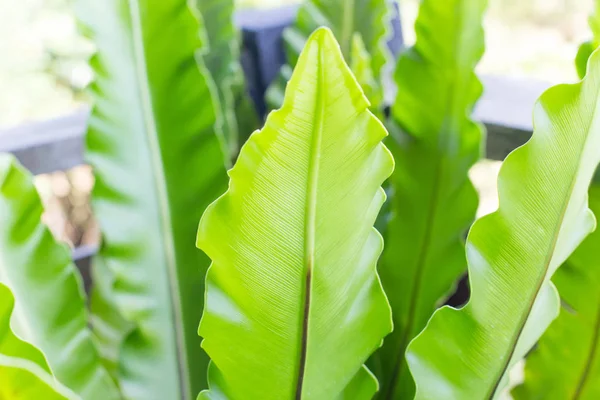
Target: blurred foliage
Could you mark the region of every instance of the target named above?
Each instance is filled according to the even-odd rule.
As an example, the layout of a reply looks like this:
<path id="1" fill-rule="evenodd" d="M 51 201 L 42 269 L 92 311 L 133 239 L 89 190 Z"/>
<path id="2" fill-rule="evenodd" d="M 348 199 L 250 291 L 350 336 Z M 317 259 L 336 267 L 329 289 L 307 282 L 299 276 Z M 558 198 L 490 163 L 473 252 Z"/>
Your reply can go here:
<path id="1" fill-rule="evenodd" d="M 69 0 L 0 0 L 0 79 L 0 128 L 18 124 L 29 120 L 42 119 L 66 113 L 81 104 L 81 90 L 92 78 L 85 61 L 91 51 L 91 45 L 78 36 L 75 22 L 70 12 Z"/>
<path id="2" fill-rule="evenodd" d="M 93 49 L 92 45 L 79 35 L 70 8 L 72 0 L 0 0 L 0 129 L 27 121 L 44 119 L 63 114 L 83 105 L 86 100 L 81 91 L 93 77 L 85 62 Z M 553 82 L 575 81 L 577 77 L 573 64 L 578 45 L 591 37 L 586 18 L 592 9 L 593 0 L 490 0 L 490 10 L 486 21 L 487 51 L 480 66 L 480 72 L 498 74 L 528 76 Z M 88 167 L 81 167 L 71 171 L 39 176 L 36 180 L 48 209 L 45 217 L 56 235 L 74 245 L 97 242 L 97 234 L 88 201 L 93 179 Z M 415 39 L 412 29 L 419 0 L 400 0 L 405 37 L 408 45 Z M 301 0 L 235 0 L 238 8 L 254 7 L 269 8 L 299 3 Z M 488 174 L 490 168 L 480 168 L 472 171 L 481 182 L 495 182 Z M 495 206 L 484 200 L 481 207 L 488 211 Z"/>
<path id="3" fill-rule="evenodd" d="M 0 124 L 0 128 L 30 120 L 42 119 L 66 113 L 85 102 L 80 90 L 91 80 L 91 73 L 85 62 L 92 50 L 92 45 L 78 35 L 74 19 L 70 9 L 71 0 L 0 0 Z M 487 52 L 480 69 L 488 73 L 532 76 L 554 82 L 577 79 L 572 64 L 578 44 L 591 36 L 586 21 L 594 0 L 491 0 L 490 11 L 486 22 Z M 406 40 L 410 44 L 414 35 L 410 28 L 414 21 L 419 0 L 400 0 Z M 237 0 L 237 7 L 256 7 L 267 8 L 299 3 L 301 0 Z"/>

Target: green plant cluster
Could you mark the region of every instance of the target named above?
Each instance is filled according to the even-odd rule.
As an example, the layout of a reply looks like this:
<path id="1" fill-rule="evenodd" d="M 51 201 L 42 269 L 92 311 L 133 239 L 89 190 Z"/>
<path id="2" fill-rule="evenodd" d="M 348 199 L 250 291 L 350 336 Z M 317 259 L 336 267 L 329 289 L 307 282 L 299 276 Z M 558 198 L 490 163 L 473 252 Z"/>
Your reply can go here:
<path id="1" fill-rule="evenodd" d="M 102 243 L 93 265 L 93 287 L 88 300 L 67 248 L 55 240 L 41 221 L 43 209 L 30 175 L 9 155 L 0 155 L 0 400 L 58 399 L 240 400 L 497 399 L 510 395 L 517 399 L 600 399 L 600 247 L 594 212 L 600 212 L 600 188 L 596 171 L 600 158 L 600 53 L 594 51 L 600 37 L 582 46 L 576 62 L 583 81 L 554 87 L 542 95 L 534 109 L 535 130 L 530 141 L 505 158 L 498 179 L 499 209 L 474 222 L 478 198 L 467 172 L 481 158 L 486 129 L 470 116 L 484 89 L 474 70 L 484 52 L 483 18 L 487 0 L 422 0 L 416 26 L 417 42 L 394 60 L 385 45 L 390 29 L 388 0 L 306 0 L 300 7 L 296 23 L 285 32 L 288 63 L 266 94 L 275 108 L 261 125 L 247 93 L 240 65 L 240 37 L 233 24 L 233 0 L 76 0 L 81 29 L 98 49 L 90 61 L 96 76 L 89 90 L 95 100 L 86 138 L 86 160 L 94 169 L 93 207 L 102 230 Z M 442 305 L 468 271 L 471 299 L 460 309 Z M 385 70 L 393 66 L 397 93 L 392 104 L 384 104 Z M 524 382 L 510 384 L 509 373 L 525 359 Z"/>

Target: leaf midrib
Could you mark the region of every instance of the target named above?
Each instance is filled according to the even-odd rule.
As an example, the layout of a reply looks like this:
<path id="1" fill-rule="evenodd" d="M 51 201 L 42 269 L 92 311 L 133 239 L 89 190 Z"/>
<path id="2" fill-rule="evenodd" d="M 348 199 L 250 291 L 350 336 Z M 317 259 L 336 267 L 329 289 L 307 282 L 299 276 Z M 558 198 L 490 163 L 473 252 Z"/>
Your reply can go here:
<path id="1" fill-rule="evenodd" d="M 178 371 L 178 378 L 183 399 L 192 399 L 190 384 L 186 371 L 188 363 L 182 326 L 183 322 L 182 310 L 179 301 L 179 287 L 177 278 L 175 249 L 167 189 L 163 163 L 158 140 L 158 132 L 155 121 L 156 117 L 153 109 L 145 56 L 145 46 L 143 38 L 143 27 L 140 16 L 141 12 L 139 0 L 129 0 L 128 4 L 132 26 L 134 61 L 145 128 L 144 130 L 150 152 L 152 175 L 154 179 L 156 194 L 158 199 L 159 213 L 166 263 L 169 280 L 170 303 L 176 340 Z"/>
<path id="2" fill-rule="evenodd" d="M 311 140 L 308 171 L 305 228 L 305 246 L 304 265 L 305 283 L 302 314 L 299 364 L 295 395 L 296 400 L 301 400 L 306 367 L 306 363 L 308 339 L 308 327 L 311 304 L 311 291 L 313 271 L 315 259 L 316 223 L 316 213 L 318 189 L 319 164 L 320 160 L 324 120 L 325 96 L 322 90 L 325 81 L 323 53 L 322 48 L 318 47 L 318 57 L 315 108 L 315 126 Z"/>
<path id="3" fill-rule="evenodd" d="M 413 328 L 418 300 L 421 289 L 422 280 L 424 273 L 423 269 L 428 258 L 428 251 L 430 247 L 439 203 L 438 202 L 439 198 L 441 167 L 441 161 L 438 161 L 435 169 L 434 182 L 434 188 L 428 212 L 424 237 L 422 246 L 420 250 L 416 266 L 416 275 L 412 286 L 409 309 L 408 320 L 406 327 L 402 333 L 399 349 L 403 354 L 397 355 L 392 374 L 388 393 L 385 398 L 389 400 L 393 399 L 395 395 L 399 378 L 403 371 L 404 359 L 404 355 L 409 340 L 409 336 Z"/>
<path id="4" fill-rule="evenodd" d="M 412 287 L 410 300 L 408 322 L 400 340 L 400 350 L 402 354 L 398 355 L 393 370 L 388 393 L 385 398 L 389 400 L 393 399 L 397 389 L 398 380 L 403 370 L 405 354 L 411 332 L 414 328 L 415 317 L 418 300 L 422 287 L 422 280 L 424 273 L 424 267 L 426 266 L 440 203 L 441 175 L 445 172 L 442 168 L 443 163 L 440 156 L 437 160 L 433 181 L 433 191 L 427 217 L 423 242 L 416 265 L 416 275 Z M 464 49 L 471 52 L 471 47 L 463 44 L 464 35 L 462 35 L 464 22 L 463 14 L 461 10 L 462 1 L 454 7 L 454 15 L 458 29 L 456 31 L 458 38 L 454 42 L 453 54 L 457 55 L 456 60 L 461 58 L 457 56 Z M 446 109 L 451 116 L 456 108 L 452 106 L 457 103 L 455 86 L 462 87 L 455 82 L 469 79 L 470 71 L 464 77 L 459 68 L 451 68 L 452 76 L 456 75 L 457 79 L 450 80 L 448 93 L 452 93 L 447 99 Z M 447 150 L 449 138 L 448 134 L 443 133 L 447 131 L 461 136 L 461 131 L 453 128 L 453 124 L 443 123 L 437 137 L 441 138 L 439 148 Z M 463 115 L 459 112 L 452 119 L 460 120 Z"/>
<path id="5" fill-rule="evenodd" d="M 587 147 L 587 143 L 591 135 L 590 134 L 591 129 L 598 113 L 598 95 L 596 94 L 593 114 L 586 129 L 586 136 L 580 152 L 579 163 L 576 169 L 568 191 L 569 195 L 565 199 L 559 220 L 554 230 L 556 232 L 546 257 L 543 270 L 539 277 L 539 283 L 533 293 L 527 309 L 519 324 L 517 332 L 511 341 L 509 353 L 507 358 L 499 374 L 494 380 L 494 385 L 491 390 L 485 398 L 493 400 L 504 376 L 507 372 L 526 324 L 531 314 L 534 305 L 544 284 L 546 283 L 546 277 L 556 249 L 562 226 L 564 225 L 564 219 L 571 200 L 576 182 L 582 168 L 583 156 Z"/>

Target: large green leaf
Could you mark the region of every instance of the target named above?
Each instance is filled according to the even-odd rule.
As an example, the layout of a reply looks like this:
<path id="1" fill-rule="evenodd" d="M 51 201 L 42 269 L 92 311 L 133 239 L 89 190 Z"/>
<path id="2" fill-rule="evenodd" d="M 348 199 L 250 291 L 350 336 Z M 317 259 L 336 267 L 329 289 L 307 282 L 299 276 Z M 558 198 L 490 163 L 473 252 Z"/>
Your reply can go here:
<path id="1" fill-rule="evenodd" d="M 415 389 L 404 355 L 409 342 L 423 329 L 440 302 L 453 288 L 456 280 L 467 269 L 464 248 L 464 234 L 474 219 L 477 208 L 477 194 L 468 176 L 469 170 L 481 155 L 483 128 L 472 120 L 470 115 L 483 90 L 474 70 L 484 51 L 482 20 L 487 0 L 423 0 L 416 24 L 416 45 L 400 56 L 396 69 L 397 97 L 393 106 L 389 123 L 390 127 L 401 127 L 387 142 L 398 165 L 389 183 L 392 193 L 390 204 L 391 218 L 386 231 L 386 246 L 379 267 L 380 276 L 393 311 L 395 330 L 385 339 L 384 346 L 371 358 L 372 366 L 382 385 L 381 399 L 413 398 Z"/>
<path id="2" fill-rule="evenodd" d="M 393 160 L 381 141 L 387 134 L 382 125 L 367 109 L 368 103 L 346 64 L 331 31 L 325 28 L 317 31 L 309 39 L 286 91 L 286 99 L 281 109 L 270 114 L 264 128 L 250 137 L 232 170 L 229 190 L 206 210 L 200 224 L 197 244 L 214 260 L 207 276 L 207 301 L 200 327 L 204 347 L 211 357 L 210 390 L 202 394 L 204 399 L 371 399 L 378 384 L 362 364 L 391 330 L 391 315 L 374 266 L 384 243 L 372 225 L 386 196 L 380 186 L 393 170 Z"/>
<path id="3" fill-rule="evenodd" d="M 460 310 L 445 307 L 435 312 L 425 330 L 408 346 L 408 362 L 417 384 L 417 399 L 457 398 L 474 399 L 498 397 L 506 384 L 508 371 L 535 343 L 558 313 L 560 304 L 556 289 L 549 279 L 585 237 L 594 229 L 595 220 L 587 205 L 587 191 L 600 158 L 600 116 L 598 111 L 600 95 L 600 53 L 595 53 L 591 59 L 587 78 L 580 84 L 556 86 L 542 95 L 534 110 L 534 134 L 529 142 L 509 155 L 502 166 L 498 180 L 500 209 L 474 223 L 467 240 L 467 254 L 472 294 L 469 303 Z"/>
<path id="4" fill-rule="evenodd" d="M 103 341 L 103 348 L 111 349 L 112 357 L 119 348 L 119 382 L 127 398 L 146 399 L 190 399 L 206 386 L 207 357 L 201 349 L 196 332 L 203 304 L 204 275 L 209 264 L 208 258 L 193 246 L 198 221 L 206 206 L 223 192 L 226 182 L 224 159 L 214 127 L 216 107 L 209 89 L 214 86 L 202 62 L 196 63 L 197 52 L 201 45 L 199 24 L 185 0 L 79 0 L 79 15 L 85 30 L 98 49 L 91 62 L 97 77 L 91 88 L 95 104 L 87 137 L 87 159 L 94 168 L 96 182 L 93 194 L 93 206 L 102 228 L 101 266 L 110 272 L 109 302 L 93 309 L 104 312 L 94 317 L 96 322 L 103 320 L 117 331 L 106 329 L 97 332 L 112 332 Z M 111 303 L 130 324 L 111 324 Z"/>
<path id="5" fill-rule="evenodd" d="M 564 306 L 558 318 L 552 324 L 542 338 L 535 349 L 527 358 L 524 383 L 513 390 L 513 397 L 518 400 L 551 398 L 570 399 L 600 399 L 600 263 L 600 230 L 595 230 L 577 249 L 573 254 L 556 273 L 552 280 L 558 288 Z M 581 78 L 585 76 L 588 59 L 596 45 L 590 41 L 581 46 L 577 56 L 576 64 Z M 600 187 L 597 170 L 596 178 L 589 191 L 589 207 L 597 216 L 600 212 Z M 593 17 L 589 21 L 593 29 L 597 17 Z"/>
<path id="6" fill-rule="evenodd" d="M 87 325 L 88 320 L 81 279 L 71 260 L 70 252 L 65 245 L 57 243 L 50 232 L 41 222 L 43 208 L 31 176 L 8 156 L 0 156 L 0 283 L 8 287 L 16 299 L 11 319 L 11 327 L 19 337 L 39 348 L 44 354 L 53 373 L 59 381 L 86 399 L 99 399 L 106 400 L 120 398 L 117 389 L 109 375 L 102 365 Z M 21 355 L 17 355 L 32 361 L 37 360 Z M 36 363 L 43 368 L 44 364 Z"/>
<path id="7" fill-rule="evenodd" d="M 80 398 L 75 394 L 54 381 L 52 376 L 41 368 L 36 364 L 28 360 L 11 357 L 0 354 L 0 399 L 5 400 L 35 400 L 39 399 L 48 400 L 79 400 Z"/>
<path id="8" fill-rule="evenodd" d="M 383 99 L 381 85 L 382 69 L 391 58 L 391 54 L 387 46 L 387 40 L 390 33 L 390 26 L 392 1 L 388 0 L 307 0 L 300 6 L 295 23 L 284 31 L 283 35 L 288 64 L 294 67 L 309 35 L 321 25 L 330 28 L 338 40 L 345 59 L 351 64 L 356 63 L 353 59 L 353 44 L 358 34 L 370 56 L 371 72 L 377 85 L 376 95 L 369 99 L 374 110 L 383 105 L 375 103 Z M 285 84 L 289 78 L 290 66 L 284 66 L 280 75 L 267 90 L 267 102 L 271 108 L 277 108 L 282 104 L 285 88 Z M 371 81 L 363 82 L 359 80 L 359 84 L 372 85 Z"/>
<path id="9" fill-rule="evenodd" d="M 215 82 L 219 99 L 224 135 L 229 153 L 232 158 L 237 155 L 239 147 L 258 126 L 258 118 L 245 88 L 244 76 L 240 62 L 240 51 L 241 45 L 238 32 L 234 24 L 233 17 L 235 7 L 234 0 L 195 0 L 196 4 L 204 22 L 208 45 L 203 54 L 203 59 Z"/>
<path id="10" fill-rule="evenodd" d="M 558 289 L 565 307 L 561 311 L 560 316 L 555 320 L 539 342 L 537 348 L 527 359 L 525 374 L 525 383 L 514 390 L 513 394 L 516 399 L 587 399 L 591 400 L 600 399 L 600 229 L 588 237 L 552 278 Z M 600 186 L 596 184 L 590 189 L 589 196 L 590 208 L 599 216 L 600 210 Z"/>

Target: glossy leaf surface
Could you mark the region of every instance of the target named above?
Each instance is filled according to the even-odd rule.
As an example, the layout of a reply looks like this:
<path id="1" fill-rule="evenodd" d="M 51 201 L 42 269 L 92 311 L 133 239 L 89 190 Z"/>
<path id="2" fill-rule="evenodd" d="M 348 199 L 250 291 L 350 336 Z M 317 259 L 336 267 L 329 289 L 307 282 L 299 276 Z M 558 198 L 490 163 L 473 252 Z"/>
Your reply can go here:
<path id="1" fill-rule="evenodd" d="M 200 327 L 204 347 L 211 357 L 210 390 L 200 396 L 205 399 L 370 399 L 377 388 L 376 380 L 362 364 L 391 330 L 390 310 L 376 273 L 376 262 L 383 245 L 381 237 L 372 226 L 385 197 L 381 184 L 392 172 L 393 160 L 381 141 L 387 134 L 383 126 L 368 110 L 368 103 L 346 64 L 331 31 L 324 28 L 312 34 L 300 58 L 286 92 L 283 108 L 270 114 L 264 128 L 250 137 L 230 174 L 230 189 L 206 210 L 200 224 L 197 244 L 214 260 L 207 276 L 207 302 Z"/>
<path id="2" fill-rule="evenodd" d="M 559 291 L 564 306 L 560 315 L 551 325 L 538 344 L 537 348 L 527 359 L 525 373 L 525 383 L 513 391 L 513 397 L 518 400 L 541 399 L 600 399 L 600 230 L 595 230 L 581 245 L 558 271 L 552 279 Z M 590 189 L 589 196 L 590 207 L 596 215 L 600 215 L 600 186 L 596 184 Z"/>
<path id="3" fill-rule="evenodd" d="M 201 47 L 200 26 L 186 0 L 113 0 L 105 1 L 79 0 L 79 15 L 85 31 L 97 46 L 97 53 L 90 62 L 97 76 L 91 88 L 95 104 L 87 137 L 87 159 L 94 169 L 96 180 L 93 196 L 93 205 L 102 230 L 101 265 L 110 271 L 107 307 L 94 307 L 104 312 L 95 316 L 95 321 L 105 320 L 112 336 L 104 338 L 104 347 L 113 353 L 119 348 L 119 382 L 127 398 L 144 399 L 192 399 L 205 387 L 208 358 L 201 349 L 196 332 L 203 304 L 204 276 L 210 260 L 194 246 L 197 223 L 206 206 L 223 192 L 226 182 L 223 154 L 214 128 L 216 119 L 210 80 L 201 60 L 196 64 L 196 55 Z M 131 324 L 110 324 L 115 312 L 119 313 Z M 111 303 L 118 308 L 111 313 Z"/>
<path id="4" fill-rule="evenodd" d="M 416 45 L 400 56 L 396 69 L 397 97 L 392 109 L 389 125 L 400 129 L 387 142 L 398 165 L 389 182 L 393 194 L 389 207 L 392 215 L 385 234 L 386 246 L 379 267 L 380 276 L 393 311 L 395 330 L 386 338 L 383 346 L 372 359 L 372 365 L 382 387 L 380 398 L 387 399 L 413 398 L 415 389 L 405 358 L 405 352 L 410 341 L 424 328 L 434 311 L 452 290 L 456 281 L 466 270 L 464 234 L 475 218 L 478 201 L 477 194 L 468 176 L 469 170 L 481 156 L 483 128 L 469 117 L 483 89 L 474 71 L 484 51 L 482 20 L 487 1 L 445 0 L 423 0 L 416 24 Z"/>
<path id="5" fill-rule="evenodd" d="M 239 147 L 258 126 L 258 118 L 246 90 L 244 76 L 240 62 L 240 38 L 233 19 L 235 7 L 234 0 L 196 0 L 196 5 L 201 15 L 205 28 L 207 44 L 206 48 L 203 52 L 202 57 L 215 82 L 219 100 L 223 136 L 227 147 L 229 156 L 233 158 L 238 155 Z"/>
<path id="6" fill-rule="evenodd" d="M 9 288 L 16 300 L 11 319 L 11 325 L 18 337 L 32 344 L 43 352 L 50 368 L 58 380 L 86 399 L 98 399 L 107 400 L 120 398 L 117 389 L 109 375 L 103 367 L 98 353 L 92 341 L 92 335 L 87 325 L 88 320 L 81 278 L 71 260 L 71 254 L 65 245 L 57 243 L 50 232 L 41 221 L 43 210 L 41 201 L 33 184 L 33 178 L 9 156 L 0 156 L 0 283 Z M 29 359 L 44 369 L 45 361 L 41 363 L 38 356 L 33 357 L 8 353 L 0 349 L 3 354 Z M 11 301 L 4 302 L 3 308 L 12 306 Z"/>
<path id="7" fill-rule="evenodd" d="M 284 31 L 284 43 L 289 66 L 284 66 L 282 72 L 269 88 L 266 95 L 268 104 L 273 108 L 277 108 L 282 104 L 286 81 L 289 76 L 286 72 L 290 66 L 294 67 L 309 35 L 317 28 L 323 26 L 330 28 L 339 42 L 344 57 L 351 65 L 356 62 L 352 57 L 353 45 L 356 35 L 360 36 L 366 50 L 371 55 L 370 66 L 377 85 L 381 85 L 381 76 L 383 67 L 392 58 L 386 42 L 390 32 L 391 9 L 392 3 L 388 0 L 309 0 L 302 3 L 298 11 L 296 22 Z M 378 97 L 368 99 L 375 107 Z"/>
<path id="8" fill-rule="evenodd" d="M 530 142 L 508 155 L 498 177 L 499 210 L 477 221 L 471 229 L 466 245 L 472 294 L 469 303 L 460 310 L 445 307 L 435 312 L 426 329 L 409 345 L 407 359 L 417 384 L 417 399 L 462 398 L 497 398 L 505 387 L 509 370 L 536 342 L 558 313 L 560 304 L 557 292 L 550 279 L 556 270 L 595 227 L 595 220 L 587 205 L 587 191 L 600 159 L 600 120 L 598 109 L 600 94 L 600 53 L 595 53 L 591 59 L 588 76 L 581 84 L 557 86 L 544 93 L 534 108 L 534 133 Z"/>

